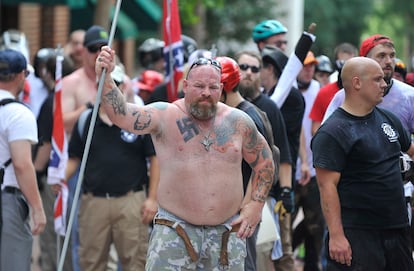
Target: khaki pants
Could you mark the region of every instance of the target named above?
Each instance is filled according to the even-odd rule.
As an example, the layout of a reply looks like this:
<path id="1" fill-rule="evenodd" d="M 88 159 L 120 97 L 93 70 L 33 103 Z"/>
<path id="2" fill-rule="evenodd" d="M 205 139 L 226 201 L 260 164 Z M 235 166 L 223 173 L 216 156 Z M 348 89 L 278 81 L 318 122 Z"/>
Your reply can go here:
<path id="1" fill-rule="evenodd" d="M 106 270 L 110 251 L 110 245 L 113 243 L 116 249 L 123 271 L 139 271 L 145 268 L 146 255 L 148 244 L 148 226 L 141 223 L 141 217 L 140 210 L 145 198 L 144 191 L 136 192 L 130 192 L 126 196 L 115 198 L 95 197 L 90 194 L 85 194 L 82 196 L 79 214 L 79 229 L 80 243 L 79 252 L 82 271 L 95 271 Z"/>

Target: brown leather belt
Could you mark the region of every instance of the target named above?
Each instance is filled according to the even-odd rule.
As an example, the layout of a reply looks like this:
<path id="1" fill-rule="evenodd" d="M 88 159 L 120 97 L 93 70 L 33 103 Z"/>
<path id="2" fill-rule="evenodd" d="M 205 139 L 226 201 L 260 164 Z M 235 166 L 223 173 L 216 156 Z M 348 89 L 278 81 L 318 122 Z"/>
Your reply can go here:
<path id="1" fill-rule="evenodd" d="M 197 253 L 191 243 L 190 239 L 185 231 L 181 225 L 177 222 L 166 220 L 168 219 L 155 218 L 154 222 L 155 224 L 164 225 L 169 227 L 175 229 L 177 233 L 182 239 L 189 254 L 192 261 L 196 262 L 198 259 Z M 231 229 L 223 233 L 222 238 L 221 248 L 220 255 L 220 264 L 227 266 L 228 264 L 228 242 L 230 233 L 238 231 L 240 227 L 240 223 Z"/>

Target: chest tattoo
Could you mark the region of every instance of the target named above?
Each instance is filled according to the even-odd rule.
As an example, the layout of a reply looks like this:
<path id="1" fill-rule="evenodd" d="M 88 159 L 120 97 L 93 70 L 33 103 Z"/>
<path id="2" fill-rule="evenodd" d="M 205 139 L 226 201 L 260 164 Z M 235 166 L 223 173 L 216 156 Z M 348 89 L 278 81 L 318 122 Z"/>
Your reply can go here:
<path id="1" fill-rule="evenodd" d="M 186 142 L 188 141 L 199 134 L 199 131 L 197 127 L 191 119 L 187 117 L 181 119 L 176 121 L 178 127 L 180 131 L 183 136 L 184 141 Z"/>

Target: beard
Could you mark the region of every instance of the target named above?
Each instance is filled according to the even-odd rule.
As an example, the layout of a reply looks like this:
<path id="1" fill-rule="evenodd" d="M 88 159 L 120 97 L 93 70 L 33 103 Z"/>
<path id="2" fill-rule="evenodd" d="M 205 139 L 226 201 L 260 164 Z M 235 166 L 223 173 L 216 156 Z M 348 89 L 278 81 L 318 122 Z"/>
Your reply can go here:
<path id="1" fill-rule="evenodd" d="M 239 87 L 239 91 L 240 93 L 244 98 L 252 100 L 252 99 L 256 98 L 257 94 L 257 91 L 258 93 L 260 88 L 260 84 L 259 80 L 253 81 L 249 79 L 244 79 L 240 81 Z"/>
<path id="2" fill-rule="evenodd" d="M 195 118 L 199 120 L 206 120 L 210 119 L 216 114 L 217 110 L 217 104 L 216 104 L 210 99 L 200 99 L 190 104 L 190 111 L 189 113 Z M 202 104 L 200 104 L 200 100 L 201 101 L 205 102 Z M 209 104 L 206 104 L 205 101 L 209 101 Z"/>
<path id="3" fill-rule="evenodd" d="M 388 70 L 384 70 L 383 68 L 384 76 L 384 78 L 385 82 L 389 85 L 393 77 L 394 72 L 392 71 L 394 71 L 394 67 L 387 65 Z"/>

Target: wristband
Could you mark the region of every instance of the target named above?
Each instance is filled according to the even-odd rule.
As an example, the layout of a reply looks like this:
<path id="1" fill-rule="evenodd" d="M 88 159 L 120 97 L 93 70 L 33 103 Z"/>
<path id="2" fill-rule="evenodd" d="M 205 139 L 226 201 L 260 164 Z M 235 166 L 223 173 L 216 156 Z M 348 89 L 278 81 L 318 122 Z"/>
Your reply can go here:
<path id="1" fill-rule="evenodd" d="M 93 109 L 94 105 L 90 102 L 87 102 L 85 105 L 87 109 Z"/>

